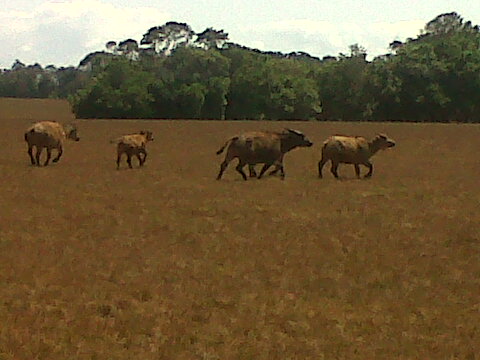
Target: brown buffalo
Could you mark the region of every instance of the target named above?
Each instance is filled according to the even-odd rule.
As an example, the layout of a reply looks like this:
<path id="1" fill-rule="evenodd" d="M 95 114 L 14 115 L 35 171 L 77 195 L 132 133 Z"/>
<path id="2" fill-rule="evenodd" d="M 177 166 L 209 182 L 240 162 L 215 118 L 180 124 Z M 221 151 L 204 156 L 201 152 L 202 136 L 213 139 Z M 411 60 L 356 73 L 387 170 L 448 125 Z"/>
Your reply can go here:
<path id="1" fill-rule="evenodd" d="M 147 142 L 153 141 L 153 134 L 151 131 L 143 130 L 138 133 L 134 134 L 125 135 L 112 141 L 112 142 L 117 144 L 117 170 L 120 166 L 120 162 L 121 158 L 124 153 L 127 155 L 127 163 L 130 169 L 132 167 L 131 158 L 134 154 L 138 158 L 140 166 L 143 166 L 145 162 L 147 156 L 146 147 Z"/>
<path id="2" fill-rule="evenodd" d="M 356 176 L 360 178 L 360 169 L 359 165 L 363 165 L 369 168 L 369 172 L 365 175 L 365 179 L 371 177 L 373 172 L 373 166 L 369 160 L 376 152 L 395 146 L 395 142 L 383 134 L 377 134 L 372 141 L 367 141 L 364 137 L 354 136 L 356 137 L 336 135 L 332 136 L 325 141 L 322 148 L 322 157 L 318 164 L 319 177 L 322 178 L 322 169 L 326 162 L 331 161 L 331 171 L 335 178 L 338 178 L 337 168 L 340 163 L 353 164 L 355 168 Z"/>
<path id="3" fill-rule="evenodd" d="M 47 166 L 51 157 L 52 150 L 56 149 L 58 153 L 56 157 L 52 160 L 54 163 L 58 162 L 62 155 L 63 151 L 63 140 L 68 139 L 78 141 L 80 140 L 77 134 L 77 129 L 72 123 L 64 126 L 59 123 L 51 121 L 42 121 L 34 124 L 27 129 L 24 135 L 24 139 L 28 144 L 28 152 L 32 165 L 40 166 L 40 157 L 43 150 L 45 148 L 47 152 L 47 157 L 44 166 Z M 36 154 L 34 159 L 33 152 L 33 147 L 36 147 Z"/>
<path id="4" fill-rule="evenodd" d="M 256 132 L 248 132 L 231 138 L 226 142 L 222 148 L 217 151 L 217 154 L 221 154 L 228 145 L 228 149 L 225 158 L 221 165 L 217 179 L 221 179 L 222 176 L 229 163 L 235 158 L 239 159 L 236 169 L 241 175 L 244 180 L 247 180 L 247 176 L 243 170 L 244 166 L 248 164 L 250 169 L 250 175 L 255 177 L 254 165 L 260 163 L 265 164 L 258 176 L 259 180 L 270 166 L 275 165 L 275 169 L 269 174 L 274 174 L 279 171 L 283 180 L 285 176 L 283 164 L 283 157 L 289 151 L 297 147 L 309 147 L 313 145 L 305 136 L 304 134 L 298 131 L 289 129 L 279 132 L 272 132 L 268 131 Z"/>

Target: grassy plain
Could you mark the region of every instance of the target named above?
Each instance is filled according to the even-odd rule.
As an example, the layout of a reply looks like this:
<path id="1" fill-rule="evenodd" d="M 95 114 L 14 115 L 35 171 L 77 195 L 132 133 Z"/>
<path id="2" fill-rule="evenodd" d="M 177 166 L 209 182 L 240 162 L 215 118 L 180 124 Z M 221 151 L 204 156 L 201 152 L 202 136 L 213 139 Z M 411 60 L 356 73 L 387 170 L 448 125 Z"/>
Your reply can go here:
<path id="1" fill-rule="evenodd" d="M 480 349 L 480 165 L 478 147 L 480 126 L 411 124 L 149 121 L 78 121 L 80 143 L 68 143 L 61 161 L 46 168 L 30 167 L 22 133 L 28 121 L 2 121 L 0 143 L 0 360 L 63 359 L 479 359 Z M 280 129 L 286 125 L 304 131 L 315 144 L 312 148 L 293 150 L 285 159 L 286 181 L 274 177 L 244 182 L 231 164 L 221 181 L 215 180 L 222 158 L 214 154 L 227 138 L 243 130 Z M 381 130 L 397 141 L 397 147 L 376 155 L 372 180 L 355 180 L 353 166 L 340 166 L 341 181 L 334 180 L 326 166 L 323 181 L 316 177 L 321 142 L 332 133 L 372 135 Z M 115 148 L 108 139 L 144 128 L 154 131 L 155 141 L 149 144 L 149 157 L 143 169 L 115 171 Z"/>

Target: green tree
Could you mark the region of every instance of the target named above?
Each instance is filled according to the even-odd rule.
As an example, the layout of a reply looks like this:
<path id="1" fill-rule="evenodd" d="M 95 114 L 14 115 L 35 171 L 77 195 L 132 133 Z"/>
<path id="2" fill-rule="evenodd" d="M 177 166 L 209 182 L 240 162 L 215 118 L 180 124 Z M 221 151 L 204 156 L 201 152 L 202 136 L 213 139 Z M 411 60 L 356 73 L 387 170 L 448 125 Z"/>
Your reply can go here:
<path id="1" fill-rule="evenodd" d="M 258 53 L 244 49 L 235 48 L 224 52 L 231 59 L 231 83 L 228 97 L 227 118 L 240 119 L 269 119 L 273 120 L 284 119 L 315 119 L 321 111 L 321 103 L 312 70 L 315 64 L 309 60 L 280 58 Z"/>
<path id="2" fill-rule="evenodd" d="M 142 72 L 138 64 L 121 58 L 116 58 L 107 65 L 102 73 L 93 78 L 89 86 L 79 91 L 76 95 L 71 98 L 73 104 L 73 108 L 77 116 L 87 118 L 94 117 L 117 118 L 150 118 L 153 112 L 151 104 L 153 99 L 149 93 L 148 88 L 151 79 L 148 73 Z"/>
<path id="3" fill-rule="evenodd" d="M 350 47 L 351 51 L 349 55 L 340 54 L 339 59 L 329 59 L 321 63 L 315 74 L 317 81 L 318 90 L 323 106 L 323 118 L 328 119 L 356 121 L 355 120 L 364 120 L 364 106 L 367 101 L 364 89 L 367 71 L 369 64 L 366 60 L 366 52 L 364 48 L 356 44 Z"/>
<path id="4" fill-rule="evenodd" d="M 410 40 L 396 48 L 395 55 L 377 59 L 369 69 L 367 92 L 371 94 L 371 100 L 366 106 L 377 120 L 395 119 L 413 121 L 479 121 L 478 109 L 480 90 L 479 68 L 480 64 L 480 51 L 478 47 L 480 40 L 478 29 L 463 21 L 455 12 L 438 16 L 426 25 L 424 34 Z"/>
<path id="5" fill-rule="evenodd" d="M 268 85 L 266 81 L 266 76 L 267 68 L 266 64 L 267 56 L 238 48 L 233 48 L 222 52 L 225 56 L 229 58 L 231 63 L 230 72 L 230 86 L 227 98 L 226 118 L 231 119 L 261 119 L 265 117 L 267 96 L 268 94 Z"/>
<path id="6" fill-rule="evenodd" d="M 229 60 L 218 51 L 213 49 L 207 51 L 200 49 L 186 47 L 177 49 L 172 55 L 165 60 L 164 65 L 166 71 L 172 74 L 172 78 L 164 79 L 162 87 L 171 92 L 167 95 L 176 105 L 176 112 L 173 117 L 182 118 L 190 117 L 193 118 L 198 118 L 221 119 L 225 118 L 225 111 L 226 97 L 229 87 Z M 196 100 L 189 103 L 192 108 L 189 108 L 185 102 L 186 94 L 190 94 Z"/>

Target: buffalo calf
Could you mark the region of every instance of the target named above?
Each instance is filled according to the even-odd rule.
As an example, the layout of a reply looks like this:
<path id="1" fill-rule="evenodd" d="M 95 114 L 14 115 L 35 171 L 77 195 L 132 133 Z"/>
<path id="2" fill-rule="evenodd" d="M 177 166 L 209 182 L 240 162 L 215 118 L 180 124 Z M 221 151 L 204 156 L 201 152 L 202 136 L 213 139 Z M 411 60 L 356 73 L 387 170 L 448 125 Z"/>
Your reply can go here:
<path id="1" fill-rule="evenodd" d="M 139 166 L 143 166 L 146 160 L 147 155 L 146 146 L 147 142 L 153 141 L 153 134 L 151 131 L 143 130 L 138 133 L 134 134 L 125 135 L 112 141 L 112 143 L 117 143 L 117 158 L 116 162 L 117 166 L 117 169 L 119 169 L 122 155 L 126 153 L 127 159 L 128 168 L 132 168 L 131 157 L 136 156 L 139 161 Z"/>

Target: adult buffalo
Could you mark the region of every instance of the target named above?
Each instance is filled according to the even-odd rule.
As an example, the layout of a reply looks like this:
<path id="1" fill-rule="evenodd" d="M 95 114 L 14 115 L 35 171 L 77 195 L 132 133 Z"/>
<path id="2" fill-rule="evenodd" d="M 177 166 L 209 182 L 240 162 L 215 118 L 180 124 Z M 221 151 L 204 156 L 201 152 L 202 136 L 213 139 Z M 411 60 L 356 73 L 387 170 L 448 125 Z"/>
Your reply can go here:
<path id="1" fill-rule="evenodd" d="M 264 164 L 258 177 L 260 179 L 269 167 L 274 165 L 275 169 L 270 173 L 273 174 L 279 171 L 283 180 L 285 176 L 283 164 L 283 158 L 286 153 L 297 147 L 309 147 L 314 144 L 300 131 L 290 129 L 286 129 L 281 132 L 262 131 L 260 132 L 249 132 L 233 137 L 226 141 L 223 147 L 216 152 L 220 155 L 228 145 L 228 149 L 225 158 L 221 165 L 217 180 L 221 179 L 224 172 L 228 165 L 234 158 L 238 158 L 239 162 L 236 169 L 245 181 L 247 177 L 243 170 L 244 166 L 248 164 L 252 175 L 254 175 L 254 165 L 260 163 Z"/>
<path id="2" fill-rule="evenodd" d="M 384 150 L 391 147 L 395 146 L 395 142 L 384 134 L 377 134 L 371 141 L 367 141 L 364 137 L 356 136 L 349 136 L 335 135 L 330 137 L 323 143 L 322 152 L 322 157 L 318 164 L 319 177 L 322 178 L 322 169 L 326 162 L 331 161 L 331 171 L 334 177 L 338 179 L 338 165 L 342 163 L 354 165 L 357 178 L 361 177 L 359 164 L 368 167 L 369 171 L 365 176 L 365 178 L 371 177 L 373 172 L 373 166 L 369 159 L 380 150 Z"/>
<path id="3" fill-rule="evenodd" d="M 73 124 L 63 125 L 57 122 L 51 121 L 42 121 L 34 124 L 27 129 L 24 135 L 24 138 L 28 145 L 28 152 L 32 165 L 40 166 L 40 157 L 43 150 L 45 148 L 47 152 L 47 157 L 44 166 L 48 166 L 53 149 L 57 150 L 58 154 L 52 161 L 55 163 L 59 161 L 63 153 L 63 140 L 68 139 L 78 141 L 80 140 L 77 134 L 77 129 Z M 33 147 L 36 148 L 35 158 L 33 155 Z"/>

